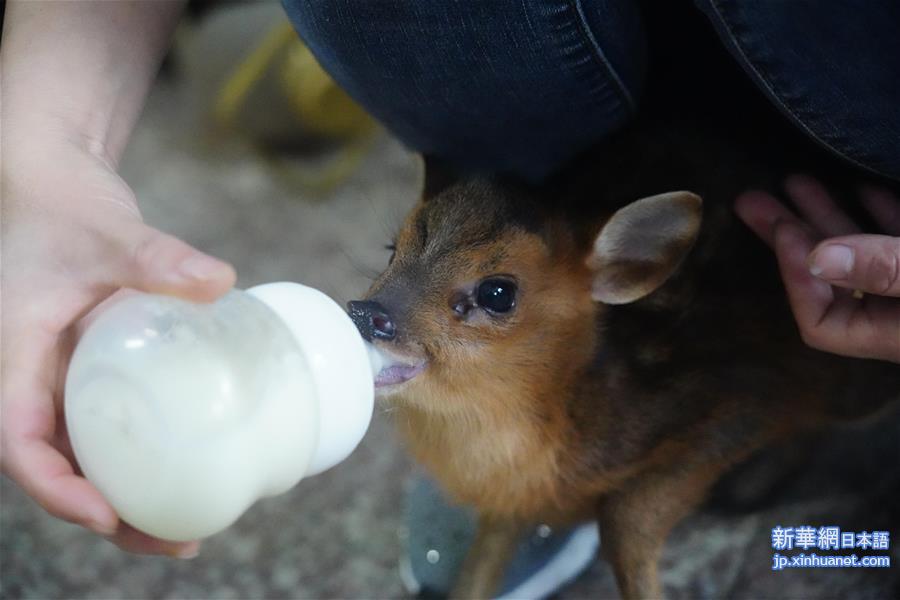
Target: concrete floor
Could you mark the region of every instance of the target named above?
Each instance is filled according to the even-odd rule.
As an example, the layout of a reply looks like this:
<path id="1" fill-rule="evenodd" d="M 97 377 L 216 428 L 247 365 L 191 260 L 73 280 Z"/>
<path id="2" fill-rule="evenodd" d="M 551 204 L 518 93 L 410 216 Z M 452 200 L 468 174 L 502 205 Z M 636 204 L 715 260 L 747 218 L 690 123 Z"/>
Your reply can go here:
<path id="1" fill-rule="evenodd" d="M 401 511 L 404 483 L 413 469 L 383 415 L 378 415 L 361 448 L 342 466 L 302 483 L 284 496 L 259 502 L 232 528 L 206 541 L 198 558 L 188 561 L 131 555 L 80 529 L 48 517 L 6 479 L 2 479 L 0 598 L 390 598 L 404 595 L 395 567 L 401 551 Z M 341 301 L 357 297 L 388 257 L 382 247 L 414 200 L 418 174 L 410 155 L 386 135 L 381 135 L 360 168 L 338 188 L 322 195 L 305 192 L 239 140 L 209 138 L 192 118 L 188 85 L 170 83 L 156 86 L 124 161 L 123 175 L 136 191 L 148 222 L 236 265 L 241 287 L 274 280 L 294 280 L 318 287 Z M 880 427 L 850 431 L 813 442 L 816 456 L 773 486 L 781 459 L 762 461 L 723 484 L 722 499 L 680 525 L 667 546 L 662 562 L 666 593 L 674 598 L 900 597 L 896 570 L 801 570 L 772 573 L 770 531 L 775 525 L 839 525 L 846 528 L 887 529 L 900 522 L 896 497 L 900 487 L 895 458 L 900 455 L 897 415 Z M 611 570 L 599 561 L 579 581 L 557 596 L 562 599 L 615 597 Z M 891 553 L 897 565 L 899 540 L 895 537 Z"/>

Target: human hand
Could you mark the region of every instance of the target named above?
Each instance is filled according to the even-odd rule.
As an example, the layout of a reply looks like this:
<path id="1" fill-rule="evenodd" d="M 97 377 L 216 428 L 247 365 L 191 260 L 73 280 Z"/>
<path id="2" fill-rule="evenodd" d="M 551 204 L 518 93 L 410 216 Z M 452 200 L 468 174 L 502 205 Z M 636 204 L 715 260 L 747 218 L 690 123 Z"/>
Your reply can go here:
<path id="1" fill-rule="evenodd" d="M 900 199 L 885 189 L 866 188 L 861 193 L 862 203 L 886 235 L 865 234 L 838 208 L 825 188 L 813 178 L 796 175 L 787 179 L 786 190 L 804 218 L 799 218 L 770 194 L 757 191 L 746 192 L 736 199 L 735 209 L 740 218 L 775 251 L 792 310 L 803 340 L 813 348 L 847 356 L 881 359 L 900 363 Z"/>
<path id="2" fill-rule="evenodd" d="M 236 278 L 232 267 L 197 251 L 181 241 L 143 224 L 132 191 L 116 174 L 108 158 L 69 139 L 25 140 L 26 135 L 3 148 L 2 269 L 2 417 L 0 424 L 0 469 L 17 483 L 50 514 L 92 529 L 128 551 L 186 557 L 196 554 L 199 542 L 177 543 L 152 538 L 120 522 L 113 508 L 77 469 L 67 435 L 62 410 L 66 370 L 75 342 L 78 323 L 86 314 L 121 287 L 170 294 L 199 301 L 211 301 L 231 288 Z"/>

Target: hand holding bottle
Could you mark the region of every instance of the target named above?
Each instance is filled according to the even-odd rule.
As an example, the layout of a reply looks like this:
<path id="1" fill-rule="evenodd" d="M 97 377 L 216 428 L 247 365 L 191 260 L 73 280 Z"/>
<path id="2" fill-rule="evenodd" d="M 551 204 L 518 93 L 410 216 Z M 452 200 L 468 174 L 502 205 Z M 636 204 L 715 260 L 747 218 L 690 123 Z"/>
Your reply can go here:
<path id="1" fill-rule="evenodd" d="M 196 552 L 197 544 L 172 544 L 139 533 L 120 523 L 114 510 L 75 468 L 61 412 L 64 380 L 78 322 L 100 302 L 124 286 L 205 301 L 218 297 L 233 285 L 235 275 L 231 267 L 143 224 L 132 192 L 116 173 L 116 166 L 176 22 L 181 3 L 56 3 L 8 2 L 4 22 L 2 64 L 4 76 L 2 189 L 3 201 L 2 420 L 0 424 L 0 468 L 52 515 L 92 529 L 131 551 L 186 556 Z"/>

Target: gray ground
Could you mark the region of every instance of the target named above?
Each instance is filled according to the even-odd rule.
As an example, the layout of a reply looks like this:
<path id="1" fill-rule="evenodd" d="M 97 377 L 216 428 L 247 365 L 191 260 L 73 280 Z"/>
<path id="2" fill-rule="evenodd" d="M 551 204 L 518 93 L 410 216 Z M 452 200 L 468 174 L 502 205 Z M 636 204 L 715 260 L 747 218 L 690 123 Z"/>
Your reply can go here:
<path id="1" fill-rule="evenodd" d="M 404 596 L 395 565 L 401 552 L 401 509 L 404 483 L 413 469 L 383 415 L 378 415 L 361 448 L 345 463 L 330 472 L 302 483 L 284 496 L 259 502 L 233 528 L 206 541 L 199 557 L 190 561 L 128 555 L 93 535 L 44 515 L 10 480 L 2 479 L 0 598 L 383 598 Z M 417 170 L 409 154 L 383 134 L 357 172 L 331 193 L 314 194 L 300 188 L 242 143 L 232 139 L 211 142 L 192 117 L 186 84 L 169 84 L 156 87 L 124 162 L 123 175 L 135 188 L 148 221 L 236 265 L 242 287 L 285 278 L 321 288 L 341 301 L 357 297 L 367 286 L 367 277 L 387 261 L 382 247 L 415 197 Z M 801 570 L 772 573 L 770 531 L 775 525 L 839 525 L 848 529 L 889 529 L 898 522 L 898 420 L 896 415 L 885 425 L 797 443 L 797 447 L 813 451 L 812 462 L 784 460 L 790 453 L 757 463 L 723 486 L 719 501 L 681 525 L 668 544 L 662 561 L 665 590 L 674 598 L 900 597 L 896 570 Z M 560 598 L 615 597 L 611 570 L 599 561 L 580 580 L 560 594 Z M 900 559 L 896 536 L 890 552 L 896 565 Z"/>

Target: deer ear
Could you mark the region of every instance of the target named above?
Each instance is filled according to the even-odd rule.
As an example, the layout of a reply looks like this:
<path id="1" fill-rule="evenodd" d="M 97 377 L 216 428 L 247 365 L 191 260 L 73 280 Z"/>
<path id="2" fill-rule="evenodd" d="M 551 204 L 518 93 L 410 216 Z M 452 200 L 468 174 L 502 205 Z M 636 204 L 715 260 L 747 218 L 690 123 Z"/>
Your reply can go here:
<path id="1" fill-rule="evenodd" d="M 597 301 L 609 304 L 623 304 L 635 301 L 653 292 L 675 272 L 695 241 L 700 227 L 702 212 L 702 202 L 699 196 L 689 192 L 679 191 L 644 198 L 628 205 L 614 213 L 597 236 L 586 264 L 593 270 L 592 296 Z"/>
<path id="2" fill-rule="evenodd" d="M 440 193 L 444 189 L 448 187 L 455 181 L 460 178 L 460 171 L 448 162 L 430 155 L 415 154 L 418 165 L 420 186 L 420 200 L 426 201 Z"/>

